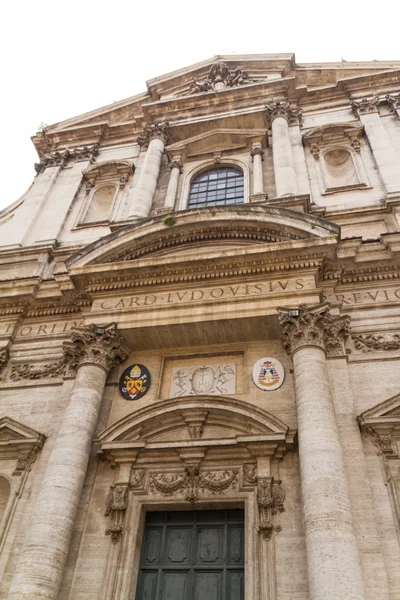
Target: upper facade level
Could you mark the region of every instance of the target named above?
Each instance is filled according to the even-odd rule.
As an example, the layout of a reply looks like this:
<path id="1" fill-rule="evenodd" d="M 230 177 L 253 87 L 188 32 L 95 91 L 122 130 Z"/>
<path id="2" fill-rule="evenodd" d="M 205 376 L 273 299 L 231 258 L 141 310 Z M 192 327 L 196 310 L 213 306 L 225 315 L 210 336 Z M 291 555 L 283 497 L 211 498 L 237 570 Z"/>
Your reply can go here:
<path id="1" fill-rule="evenodd" d="M 145 93 L 48 127 L 32 138 L 39 155 L 33 184 L 20 199 L 0 213 L 0 250 L 8 266 L 0 278 L 10 269 L 14 270 L 15 254 L 44 250 L 56 253 L 64 260 L 87 245 L 123 227 L 143 224 L 143 219 L 156 219 L 167 227 L 173 224 L 177 213 L 190 210 L 227 211 L 232 204 L 272 205 L 314 215 L 340 226 L 342 238 L 361 237 L 366 240 L 399 230 L 400 170 L 400 62 L 297 64 L 293 54 L 220 56 L 149 81 Z M 33 275 L 26 259 L 20 276 Z M 52 257 L 45 271 L 49 274 L 53 268 Z"/>

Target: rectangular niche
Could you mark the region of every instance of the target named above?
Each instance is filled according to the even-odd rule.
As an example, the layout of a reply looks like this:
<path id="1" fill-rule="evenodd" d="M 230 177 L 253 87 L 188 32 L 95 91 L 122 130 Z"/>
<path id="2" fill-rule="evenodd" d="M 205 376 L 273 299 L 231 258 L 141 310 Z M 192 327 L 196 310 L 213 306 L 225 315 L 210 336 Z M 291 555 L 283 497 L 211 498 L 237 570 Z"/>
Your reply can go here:
<path id="1" fill-rule="evenodd" d="M 165 357 L 162 372 L 160 395 L 162 399 L 190 396 L 211 396 L 236 395 L 243 392 L 243 351 L 229 354 L 213 354 L 185 356 Z"/>

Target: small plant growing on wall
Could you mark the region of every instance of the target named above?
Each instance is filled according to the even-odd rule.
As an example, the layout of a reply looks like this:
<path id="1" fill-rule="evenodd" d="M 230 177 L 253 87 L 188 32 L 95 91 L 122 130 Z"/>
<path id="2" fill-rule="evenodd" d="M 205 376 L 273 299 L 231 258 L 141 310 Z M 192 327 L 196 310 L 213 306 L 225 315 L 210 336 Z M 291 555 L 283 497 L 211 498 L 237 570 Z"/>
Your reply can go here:
<path id="1" fill-rule="evenodd" d="M 45 135 L 48 124 L 41 122 L 37 130 L 37 135 Z"/>
<path id="2" fill-rule="evenodd" d="M 164 225 L 169 226 L 167 227 L 171 227 L 176 224 L 176 219 L 174 217 L 170 216 L 167 216 L 164 221 Z"/>

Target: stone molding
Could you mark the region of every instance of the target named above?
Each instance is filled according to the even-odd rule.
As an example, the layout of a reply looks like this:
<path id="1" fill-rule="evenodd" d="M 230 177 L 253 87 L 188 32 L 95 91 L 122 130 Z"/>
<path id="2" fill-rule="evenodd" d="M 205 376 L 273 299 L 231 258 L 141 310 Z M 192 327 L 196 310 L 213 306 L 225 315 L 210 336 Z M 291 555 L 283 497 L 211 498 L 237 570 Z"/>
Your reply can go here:
<path id="1" fill-rule="evenodd" d="M 248 84 L 253 82 L 249 77 L 247 72 L 238 67 L 235 69 L 230 69 L 224 61 L 217 61 L 212 65 L 206 78 L 202 80 L 194 80 L 189 89 L 189 94 L 194 94 L 216 90 L 216 91 Z"/>
<path id="2" fill-rule="evenodd" d="M 302 121 L 302 109 L 296 108 L 291 108 L 291 104 L 289 100 L 282 101 L 277 101 L 271 104 L 264 104 L 269 118 L 270 126 L 274 120 L 280 117 L 285 118 L 289 125 L 296 124 L 301 125 Z"/>
<path id="3" fill-rule="evenodd" d="M 168 133 L 169 125 L 168 121 L 163 123 L 154 123 L 144 126 L 142 136 L 139 136 L 136 141 L 140 146 L 142 150 L 147 148 L 153 139 L 159 139 L 166 145 L 167 145 L 169 137 Z"/>
<path id="4" fill-rule="evenodd" d="M 363 98 L 359 100 L 349 100 L 354 114 L 358 117 L 367 114 L 378 113 L 379 111 L 378 109 L 380 100 L 378 95 L 370 98 Z"/>
<path id="5" fill-rule="evenodd" d="M 301 303 L 297 309 L 278 308 L 278 317 L 279 323 L 283 331 L 282 336 L 282 343 L 285 350 L 290 355 L 300 348 L 308 346 L 316 346 L 321 348 L 326 352 L 328 356 L 341 355 L 345 354 L 344 344 L 350 334 L 350 316 L 346 315 L 340 316 L 332 316 L 329 311 L 329 303 L 323 303 L 316 306 L 308 306 Z"/>
<path id="6" fill-rule="evenodd" d="M 77 162 L 85 161 L 94 162 L 99 153 L 99 144 L 95 144 L 90 146 L 85 146 L 81 148 L 76 148 L 72 150 L 56 151 L 46 154 L 41 158 L 39 163 L 35 163 L 34 166 L 37 176 L 44 171 L 48 167 L 58 166 L 64 168 L 70 161 L 74 160 Z"/>
<path id="7" fill-rule="evenodd" d="M 93 324 L 80 328 L 72 328 L 71 342 L 64 342 L 64 355 L 72 368 L 77 368 L 84 364 L 93 364 L 102 368 L 107 372 L 114 366 L 125 359 L 128 354 L 121 336 L 117 332 L 116 323 L 103 327 L 99 327 Z"/>

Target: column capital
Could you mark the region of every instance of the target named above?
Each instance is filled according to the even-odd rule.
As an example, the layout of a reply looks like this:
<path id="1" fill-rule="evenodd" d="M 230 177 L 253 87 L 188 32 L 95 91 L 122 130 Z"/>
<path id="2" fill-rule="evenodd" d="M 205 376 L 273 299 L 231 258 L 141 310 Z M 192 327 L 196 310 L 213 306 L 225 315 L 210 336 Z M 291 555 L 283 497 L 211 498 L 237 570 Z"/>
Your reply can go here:
<path id="1" fill-rule="evenodd" d="M 400 93 L 396 95 L 386 95 L 385 98 L 388 104 L 389 104 L 393 111 L 400 110 Z"/>
<path id="2" fill-rule="evenodd" d="M 265 104 L 266 109 L 269 117 L 270 122 L 272 125 L 273 120 L 279 117 L 285 118 L 289 125 L 294 124 L 301 124 L 302 118 L 302 109 L 295 108 L 291 108 L 290 101 L 286 100 L 284 101 L 277 101 L 271 104 Z"/>
<path id="3" fill-rule="evenodd" d="M 179 172 L 182 173 L 183 165 L 183 161 L 182 163 L 181 157 L 177 156 L 178 157 L 173 157 L 169 163 L 169 167 L 171 170 L 175 168 L 179 169 Z"/>
<path id="4" fill-rule="evenodd" d="M 8 346 L 7 346 L 0 349 L 0 376 L 4 366 L 5 368 L 7 364 L 9 359 L 9 350 Z"/>
<path id="5" fill-rule="evenodd" d="M 147 148 L 150 143 L 153 139 L 159 139 L 163 141 L 164 145 L 166 145 L 168 141 L 168 131 L 169 125 L 168 121 L 163 123 L 154 123 L 144 126 L 142 136 L 139 136 L 136 141 L 143 148 Z"/>
<path id="6" fill-rule="evenodd" d="M 66 359 L 70 361 L 71 366 L 77 368 L 83 364 L 94 364 L 104 369 L 107 373 L 114 366 L 125 359 L 128 353 L 121 336 L 117 334 L 116 324 L 113 323 L 106 326 L 98 326 L 91 324 L 85 327 L 72 329 L 71 342 L 64 342 L 64 355 Z"/>
<path id="7" fill-rule="evenodd" d="M 282 331 L 282 343 L 284 348 L 288 354 L 292 354 L 300 348 L 308 346 L 316 346 L 321 348 L 329 355 L 344 355 L 344 342 L 350 334 L 350 316 L 346 315 L 339 316 L 334 316 L 329 313 L 329 303 L 323 303 L 315 306 L 308 306 L 301 303 L 297 309 L 281 308 L 277 309 L 279 314 L 278 318 Z"/>
<path id="8" fill-rule="evenodd" d="M 353 111 L 356 116 L 359 117 L 362 115 L 374 113 L 378 113 L 379 100 L 379 96 L 375 96 L 371 98 L 364 98 L 360 100 L 349 100 Z"/>
<path id="9" fill-rule="evenodd" d="M 253 160 L 255 155 L 260 155 L 263 161 L 264 159 L 264 150 L 261 143 L 257 144 L 254 144 L 251 149 L 250 154 Z"/>

